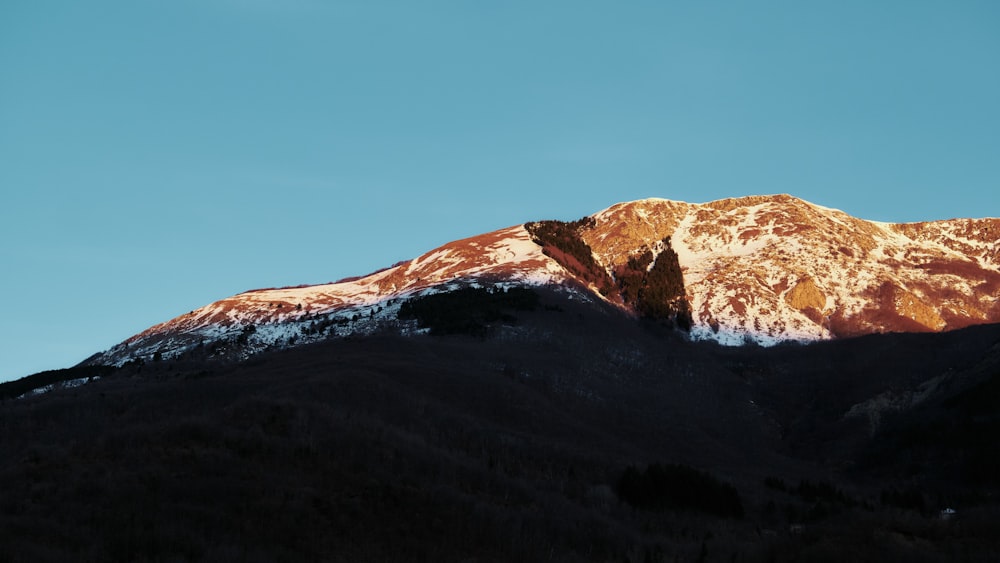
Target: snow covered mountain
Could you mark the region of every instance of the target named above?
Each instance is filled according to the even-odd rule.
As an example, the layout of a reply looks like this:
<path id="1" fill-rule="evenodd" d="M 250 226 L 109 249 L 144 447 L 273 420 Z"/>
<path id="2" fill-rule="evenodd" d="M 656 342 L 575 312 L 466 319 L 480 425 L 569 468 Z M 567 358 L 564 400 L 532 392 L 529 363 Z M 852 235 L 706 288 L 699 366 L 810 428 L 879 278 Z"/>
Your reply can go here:
<path id="1" fill-rule="evenodd" d="M 575 300 L 606 301 L 635 316 L 642 311 L 627 287 L 626 273 L 656 270 L 661 256 L 678 264 L 684 283 L 680 300 L 690 313 L 690 336 L 730 344 L 753 342 L 767 345 L 787 340 L 809 341 L 888 331 L 941 331 L 1000 320 L 1000 219 L 961 219 L 899 225 L 866 221 L 786 195 L 731 198 L 699 205 L 656 198 L 618 204 L 575 223 L 556 223 L 574 240 L 554 244 L 542 239 L 537 223 L 517 226 L 450 243 L 417 258 L 362 277 L 324 285 L 255 290 L 229 297 L 153 327 L 88 360 L 92 364 L 120 364 L 137 359 L 168 358 L 204 346 L 216 353 L 244 358 L 264 349 L 294 345 L 326 338 L 386 330 L 406 333 L 416 327 L 396 319 L 400 304 L 416 296 L 470 286 L 503 287 L 522 285 L 555 287 Z"/>
<path id="2" fill-rule="evenodd" d="M 195 348 L 208 347 L 214 355 L 246 357 L 263 350 L 302 344 L 331 337 L 373 333 L 380 330 L 405 331 L 412 328 L 398 322 L 397 314 L 403 301 L 414 296 L 446 291 L 468 286 L 563 285 L 570 283 L 573 277 L 554 260 L 545 255 L 524 227 L 520 225 L 446 244 L 419 257 L 367 275 L 322 285 L 253 290 L 220 300 L 145 330 L 107 351 L 88 359 L 87 364 L 121 364 L 136 359 L 169 358 Z"/>
<path id="3" fill-rule="evenodd" d="M 669 235 L 679 258 L 694 321 L 692 336 L 734 344 L 748 339 L 767 344 L 789 339 L 814 340 L 881 332 L 940 331 L 1000 321 L 1000 219 L 959 219 L 921 223 L 895 224 L 866 221 L 786 195 L 726 199 L 700 205 L 654 199 L 618 204 L 596 214 L 596 226 L 582 235 L 602 264 L 620 264 L 639 246 Z"/>

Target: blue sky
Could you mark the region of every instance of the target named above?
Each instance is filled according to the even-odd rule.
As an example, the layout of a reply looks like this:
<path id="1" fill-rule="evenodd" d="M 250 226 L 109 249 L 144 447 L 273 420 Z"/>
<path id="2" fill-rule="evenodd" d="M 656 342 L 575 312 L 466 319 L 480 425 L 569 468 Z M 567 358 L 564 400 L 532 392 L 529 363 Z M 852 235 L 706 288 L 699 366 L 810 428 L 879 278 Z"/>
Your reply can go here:
<path id="1" fill-rule="evenodd" d="M 73 364 L 159 322 L 246 289 L 329 281 L 374 270 L 456 239 L 539 218 L 576 219 L 617 202 L 653 196 L 695 202 L 759 193 L 788 193 L 871 220 L 910 221 L 1000 214 L 1000 3 L 992 1 L 685 2 L 486 1 L 150 0 L 106 1 L 4 0 L 0 5 L 0 296 L 0 381 Z"/>

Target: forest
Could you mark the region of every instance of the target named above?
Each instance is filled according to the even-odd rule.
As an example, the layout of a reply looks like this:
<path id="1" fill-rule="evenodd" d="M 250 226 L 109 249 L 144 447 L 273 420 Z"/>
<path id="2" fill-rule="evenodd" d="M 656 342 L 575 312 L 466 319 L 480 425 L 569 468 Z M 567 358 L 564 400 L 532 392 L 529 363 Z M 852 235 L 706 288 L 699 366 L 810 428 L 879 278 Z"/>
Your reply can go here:
<path id="1" fill-rule="evenodd" d="M 649 247 L 644 247 L 635 255 L 609 273 L 597 262 L 589 245 L 583 239 L 580 233 L 593 226 L 593 218 L 586 217 L 577 221 L 565 222 L 552 220 L 527 223 L 525 227 L 547 255 L 584 281 L 596 287 L 603 296 L 614 302 L 619 302 L 630 308 L 642 318 L 663 322 L 686 331 L 690 329 L 692 321 L 681 269 L 677 255 L 671 247 L 669 236 L 659 241 L 660 251 L 656 256 Z"/>
<path id="2" fill-rule="evenodd" d="M 245 362 L 170 359 L 91 371 L 79 368 L 35 378 L 39 382 L 88 380 L 85 384 L 17 398 L 30 383 L 3 386 L 0 416 L 0 561 L 663 561 L 747 562 L 838 561 L 994 561 L 1000 545 L 996 530 L 1000 487 L 995 478 L 998 411 L 991 404 L 1000 374 L 1000 328 L 988 325 L 945 334 L 889 334 L 803 346 L 727 348 L 693 341 L 657 323 L 641 323 L 610 304 L 586 303 L 550 289 L 528 292 L 483 289 L 448 302 L 418 301 L 410 313 L 433 329 L 442 308 L 466 311 L 488 328 L 484 335 L 446 330 L 459 322 L 446 318 L 438 334 L 341 338 L 261 354 Z M 920 389 L 926 398 L 911 409 L 883 412 L 876 428 L 870 418 L 844 415 L 882 393 Z"/>

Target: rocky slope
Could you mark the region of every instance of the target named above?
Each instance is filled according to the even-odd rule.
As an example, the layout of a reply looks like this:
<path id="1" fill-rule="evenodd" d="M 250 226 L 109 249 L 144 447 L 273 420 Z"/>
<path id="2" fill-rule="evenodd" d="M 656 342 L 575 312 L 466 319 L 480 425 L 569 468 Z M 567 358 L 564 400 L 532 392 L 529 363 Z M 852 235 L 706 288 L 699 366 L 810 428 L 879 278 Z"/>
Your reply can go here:
<path id="1" fill-rule="evenodd" d="M 622 264 L 636 249 L 670 235 L 673 248 L 679 256 L 694 320 L 693 336 L 735 343 L 749 339 L 766 344 L 788 339 L 813 340 L 880 332 L 952 330 L 973 324 L 1000 322 L 1000 219 L 959 219 L 924 223 L 894 224 L 866 221 L 786 195 L 721 200 L 700 205 L 654 199 L 618 204 L 595 215 L 596 226 L 582 235 L 604 265 Z"/>
<path id="2" fill-rule="evenodd" d="M 264 349 L 359 333 L 411 331 L 414 327 L 396 320 L 400 303 L 413 296 L 471 285 L 542 285 L 559 287 L 581 300 L 606 300 L 632 315 L 641 310 L 613 288 L 631 261 L 653 271 L 656 259 L 669 244 L 683 274 L 692 337 L 734 344 L 749 342 L 772 344 L 786 340 L 810 341 L 879 332 L 940 331 L 1000 320 L 1000 219 L 963 219 L 907 224 L 869 222 L 786 195 L 728 199 L 702 204 L 653 199 L 617 204 L 571 226 L 576 237 L 590 248 L 589 267 L 545 245 L 522 225 L 450 243 L 418 258 L 363 277 L 324 285 L 251 291 L 215 302 L 149 329 L 88 361 L 95 364 L 174 356 L 195 348 L 209 347 L 213 353 L 244 357 Z"/>

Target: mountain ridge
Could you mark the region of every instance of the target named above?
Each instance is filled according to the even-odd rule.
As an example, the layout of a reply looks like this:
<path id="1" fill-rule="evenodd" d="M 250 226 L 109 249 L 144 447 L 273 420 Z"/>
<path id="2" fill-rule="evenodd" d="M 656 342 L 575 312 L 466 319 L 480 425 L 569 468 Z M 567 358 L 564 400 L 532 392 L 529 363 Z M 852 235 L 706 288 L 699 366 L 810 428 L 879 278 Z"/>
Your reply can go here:
<path id="1" fill-rule="evenodd" d="M 415 258 L 360 277 L 351 277 L 331 284 L 252 290 L 218 301 L 151 327 L 87 362 L 117 364 L 160 354 L 175 355 L 195 347 L 242 338 L 247 356 L 266 347 L 286 346 L 326 337 L 414 329 L 396 318 L 400 301 L 425 294 L 472 286 L 552 286 L 585 301 L 605 300 L 633 315 L 639 314 L 636 305 L 622 300 L 623 272 L 640 255 L 670 246 L 678 261 L 683 281 L 683 306 L 690 314 L 690 337 L 733 345 L 752 342 L 767 345 L 788 341 L 814 341 L 881 332 L 938 331 L 1000 321 L 1000 219 L 958 219 L 913 223 L 889 223 L 868 221 L 785 194 L 731 198 L 698 204 L 655 198 L 618 203 L 574 223 L 566 223 L 580 243 L 606 280 L 598 282 L 599 271 L 585 275 L 539 241 L 528 223 L 450 242 Z M 327 329 L 322 335 L 310 334 L 318 322 Z"/>

